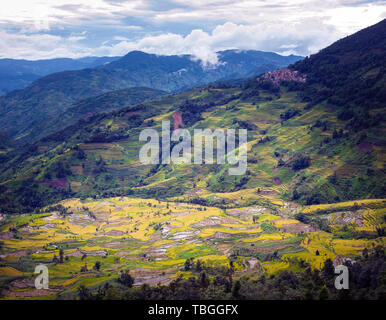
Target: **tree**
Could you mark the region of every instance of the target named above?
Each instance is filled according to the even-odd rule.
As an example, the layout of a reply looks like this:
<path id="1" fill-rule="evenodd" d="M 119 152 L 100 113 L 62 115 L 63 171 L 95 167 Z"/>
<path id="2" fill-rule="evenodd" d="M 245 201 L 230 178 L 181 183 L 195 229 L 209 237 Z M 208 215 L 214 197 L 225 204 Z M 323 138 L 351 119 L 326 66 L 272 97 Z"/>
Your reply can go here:
<path id="1" fill-rule="evenodd" d="M 118 282 L 127 287 L 130 288 L 133 286 L 134 282 L 134 278 L 129 274 L 129 270 L 127 269 L 125 270 L 120 272 L 119 278 L 117 280 Z"/>
<path id="2" fill-rule="evenodd" d="M 199 276 L 199 281 L 201 288 L 203 288 L 204 289 L 208 287 L 210 282 L 208 277 L 205 271 L 201 271 L 200 275 Z"/>
<path id="3" fill-rule="evenodd" d="M 296 200 L 299 199 L 300 196 L 297 190 L 295 189 L 293 192 L 292 196 L 292 200 Z M 301 214 L 300 212 L 299 214 Z"/>
<path id="4" fill-rule="evenodd" d="M 192 266 L 192 262 L 190 258 L 186 259 L 186 260 L 184 264 L 184 267 L 185 271 L 189 271 L 190 270 Z"/>
<path id="5" fill-rule="evenodd" d="M 121 293 L 118 289 L 113 286 L 110 286 L 106 291 L 105 293 L 104 300 L 119 300 L 123 297 L 121 297 Z"/>
<path id="6" fill-rule="evenodd" d="M 234 284 L 232 290 L 232 297 L 237 298 L 238 298 L 240 294 L 239 293 L 239 292 L 241 288 L 241 284 L 239 280 L 236 280 Z"/>
<path id="7" fill-rule="evenodd" d="M 217 287 L 224 287 L 224 291 L 226 292 L 230 292 L 232 287 L 231 283 L 225 276 L 217 275 L 214 279 L 213 281 L 213 285 Z"/>
<path id="8" fill-rule="evenodd" d="M 101 263 L 100 261 L 96 261 L 94 266 L 93 269 L 97 271 L 100 271 Z"/>
<path id="9" fill-rule="evenodd" d="M 109 283 L 105 283 L 105 285 L 103 287 L 101 286 L 98 287 L 98 290 L 95 297 L 95 300 L 101 300 L 105 297 L 107 289 L 109 288 Z"/>
<path id="10" fill-rule="evenodd" d="M 78 289 L 78 295 L 80 300 L 89 300 L 92 296 L 89 290 L 83 285 L 81 285 Z"/>
<path id="11" fill-rule="evenodd" d="M 329 297 L 329 292 L 326 286 L 325 285 L 320 289 L 319 294 L 319 300 L 327 300 Z"/>
<path id="12" fill-rule="evenodd" d="M 83 273 L 83 272 L 87 272 L 88 271 L 87 264 L 86 262 L 85 265 L 82 267 L 81 268 L 80 272 Z"/>
<path id="13" fill-rule="evenodd" d="M 200 272 L 202 270 L 201 261 L 198 259 L 196 263 L 196 271 Z"/>
<path id="14" fill-rule="evenodd" d="M 306 156 L 302 156 L 300 157 L 295 159 L 292 163 L 292 169 L 295 170 L 300 170 L 309 167 L 310 163 L 310 157 Z"/>
<path id="15" fill-rule="evenodd" d="M 63 264 L 64 256 L 64 254 L 63 249 L 60 249 L 59 254 L 59 263 L 62 264 Z"/>
<path id="16" fill-rule="evenodd" d="M 331 259 L 327 259 L 325 262 L 323 269 L 322 268 L 323 275 L 329 279 L 333 278 L 335 274 L 335 269 L 333 263 Z"/>

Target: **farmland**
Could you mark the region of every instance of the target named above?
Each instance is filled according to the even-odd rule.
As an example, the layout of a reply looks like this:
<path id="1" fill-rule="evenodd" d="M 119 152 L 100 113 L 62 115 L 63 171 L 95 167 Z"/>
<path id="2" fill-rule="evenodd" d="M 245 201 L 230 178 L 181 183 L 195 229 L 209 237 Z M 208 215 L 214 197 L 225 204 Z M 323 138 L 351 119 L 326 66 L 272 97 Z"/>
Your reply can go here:
<path id="1" fill-rule="evenodd" d="M 134 287 L 146 283 L 153 285 L 166 285 L 178 277 L 187 278 L 200 274 L 198 269 L 186 267 L 186 261 L 200 262 L 201 266 L 213 270 L 232 267 L 234 280 L 245 275 L 257 278 L 264 274 L 269 276 L 284 270 L 299 271 L 307 265 L 320 270 L 327 258 L 337 264 L 350 258 L 353 262 L 366 248 L 371 252 L 377 246 L 384 246 L 386 238 L 378 231 L 385 228 L 386 205 L 384 200 L 359 201 L 355 203 L 340 203 L 321 206 L 299 206 L 289 203 L 271 208 L 256 206 L 233 208 L 219 208 L 173 201 L 120 197 L 101 199 L 69 199 L 44 209 L 41 213 L 2 217 L 1 226 L 0 278 L 3 299 L 55 299 L 76 298 L 80 286 L 87 286 L 92 291 L 107 283 L 115 283 L 121 270 L 128 270 L 134 279 Z M 46 264 L 49 270 L 49 289 L 37 290 L 34 286 L 34 269 L 37 264 Z M 321 230 L 313 219 L 305 223 L 298 220 L 300 216 L 323 220 L 333 233 Z"/>

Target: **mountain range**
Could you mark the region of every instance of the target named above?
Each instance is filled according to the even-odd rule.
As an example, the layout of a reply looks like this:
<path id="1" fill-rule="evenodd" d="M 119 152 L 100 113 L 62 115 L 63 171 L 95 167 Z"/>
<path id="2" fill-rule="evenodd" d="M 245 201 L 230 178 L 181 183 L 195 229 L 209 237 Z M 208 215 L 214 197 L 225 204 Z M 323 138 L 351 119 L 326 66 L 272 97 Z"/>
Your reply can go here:
<path id="1" fill-rule="evenodd" d="M 60 58 L 41 60 L 6 59 L 0 59 L 0 95 L 4 94 L 17 89 L 22 89 L 26 87 L 35 80 L 52 73 L 70 70 L 78 70 L 88 68 L 93 68 L 110 62 L 119 59 L 119 57 L 85 57 L 83 58 L 74 59 L 66 58 Z"/>
<path id="2" fill-rule="evenodd" d="M 275 197 L 312 204 L 383 196 L 385 188 L 384 153 L 384 105 L 377 97 L 383 97 L 385 92 L 385 59 L 378 47 L 384 47 L 385 39 L 379 36 L 384 34 L 386 22 L 384 21 L 336 43 L 316 54 L 285 69 L 271 72 L 261 77 L 253 77 L 241 86 L 220 83 L 192 89 L 159 99 L 120 109 L 108 114 L 100 114 L 72 125 L 4 156 L 1 175 L 3 194 L 3 210 L 15 210 L 28 209 L 70 196 L 80 197 L 131 194 L 149 197 L 182 197 L 222 203 L 230 201 L 225 194 L 239 191 L 246 194 L 237 203 L 250 204 L 261 198 L 257 191 L 267 189 Z M 248 128 L 249 132 L 248 172 L 242 176 L 228 176 L 225 169 L 215 165 L 170 165 L 144 166 L 138 163 L 140 144 L 137 136 L 143 128 L 160 128 L 160 121 L 170 119 L 174 112 L 180 113 L 184 124 L 189 129 L 208 127 Z M 146 58 L 146 54 L 135 52 L 108 65 L 117 72 L 119 66 L 133 72 L 138 68 L 150 70 L 140 58 Z M 150 56 L 156 61 L 166 68 L 169 58 Z M 361 99 L 353 99 L 341 92 L 349 92 L 353 87 L 357 89 L 353 95 Z M 136 56 L 136 64 L 129 63 L 131 55 Z M 55 186 L 55 181 L 62 181 L 64 188 Z M 359 56 L 362 63 L 354 63 Z M 336 56 L 345 57 L 341 62 Z M 41 181 L 53 181 L 44 185 Z M 349 58 L 353 63 L 345 64 Z M 368 94 L 377 91 L 376 95 Z"/>
<path id="3" fill-rule="evenodd" d="M 274 53 L 255 51 L 243 51 L 227 50 L 219 53 L 219 64 L 208 69 L 203 67 L 200 62 L 188 55 L 178 56 L 159 56 L 138 51 L 134 51 L 119 59 L 98 67 L 73 71 L 64 71 L 48 75 L 35 81 L 26 88 L 14 91 L 0 97 L 0 127 L 12 138 L 30 142 L 29 132 L 45 120 L 59 115 L 78 101 L 112 91 L 133 87 L 146 87 L 169 92 L 188 88 L 219 80 L 247 77 L 286 66 L 302 58 L 298 56 L 281 56 Z"/>
<path id="4" fill-rule="evenodd" d="M 248 300 L 263 299 L 310 300 L 381 300 L 385 298 L 386 268 L 385 258 L 386 232 L 386 135 L 385 101 L 386 93 L 386 19 L 379 23 L 338 41 L 314 55 L 288 65 L 290 59 L 266 53 L 230 51 L 219 53 L 220 63 L 216 68 L 204 68 L 190 57 L 164 57 L 135 52 L 101 67 L 53 74 L 37 80 L 27 88 L 9 93 L 0 99 L 0 133 L 0 299 L 161 300 Z M 165 121 L 170 121 L 170 135 L 177 128 L 186 128 L 192 137 L 195 129 L 235 129 L 236 147 L 227 141 L 226 163 L 193 163 L 147 164 L 140 161 L 140 151 L 146 143 L 144 135 L 151 133 L 152 147 L 160 146 L 168 130 L 161 133 Z M 240 152 L 238 129 L 246 129 L 247 168 L 241 175 L 229 175 L 231 152 Z M 35 288 L 36 266 L 42 264 L 49 268 L 49 288 L 40 290 Z M 336 274 L 337 266 L 350 275 L 345 280 Z M 161 159 L 169 149 L 161 147 L 157 159 Z M 254 57 L 267 56 L 254 66 Z M 270 64 L 275 59 L 279 59 L 284 65 Z M 181 146 L 177 141 L 171 141 L 170 147 Z"/>

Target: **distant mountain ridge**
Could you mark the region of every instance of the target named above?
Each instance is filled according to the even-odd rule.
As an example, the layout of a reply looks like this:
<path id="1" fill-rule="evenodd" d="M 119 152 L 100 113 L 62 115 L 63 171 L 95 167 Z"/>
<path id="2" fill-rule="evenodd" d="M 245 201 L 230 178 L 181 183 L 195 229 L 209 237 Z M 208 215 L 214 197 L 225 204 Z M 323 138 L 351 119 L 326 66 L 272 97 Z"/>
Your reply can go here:
<path id="1" fill-rule="evenodd" d="M 38 60 L 10 59 L 0 59 L 0 95 L 18 89 L 23 89 L 35 80 L 46 75 L 67 70 L 78 70 L 88 68 L 93 68 L 111 62 L 120 58 L 121 57 L 85 57 L 83 58 L 74 59 L 68 58 L 61 58 Z"/>
<path id="2" fill-rule="evenodd" d="M 215 68 L 206 69 L 190 55 L 174 56 L 159 56 L 138 51 L 131 52 L 119 59 L 99 67 L 72 71 L 67 71 L 51 74 L 37 80 L 24 89 L 14 91 L 0 97 L 0 127 L 12 138 L 29 140 L 28 133 L 40 123 L 58 115 L 78 101 L 112 91 L 133 87 L 146 87 L 170 92 L 178 91 L 219 80 L 248 77 L 286 66 L 303 58 L 298 56 L 282 56 L 272 53 L 257 51 L 244 51 L 228 50 L 218 53 L 221 63 Z"/>

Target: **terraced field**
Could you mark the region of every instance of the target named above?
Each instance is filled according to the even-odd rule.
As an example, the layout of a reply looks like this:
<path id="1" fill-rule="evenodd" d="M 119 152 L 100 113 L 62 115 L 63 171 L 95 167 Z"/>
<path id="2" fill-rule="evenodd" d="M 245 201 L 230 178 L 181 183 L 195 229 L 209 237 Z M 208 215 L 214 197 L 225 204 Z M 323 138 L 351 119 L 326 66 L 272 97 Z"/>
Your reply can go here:
<path id="1" fill-rule="evenodd" d="M 51 134 L 26 145 L 18 145 L 0 133 L 0 199 L 0 298 L 5 299 L 188 299 L 384 299 L 385 280 L 386 172 L 385 100 L 386 96 L 385 47 L 386 19 L 376 25 L 341 40 L 300 62 L 262 77 L 233 81 L 219 82 L 131 105 L 120 94 L 115 100 L 114 111 L 95 115 L 56 132 L 55 119 L 47 125 Z M 226 163 L 203 161 L 189 148 L 182 147 L 186 163 L 179 161 L 151 165 L 139 160 L 146 142 L 141 134 L 152 128 L 164 138 L 171 136 L 176 128 L 185 128 L 193 138 L 196 129 L 231 129 L 236 131 L 236 146 L 226 140 Z M 331 280 L 335 275 L 333 266 L 347 262 L 352 292 L 339 292 Z M 49 266 L 49 289 L 34 289 L 35 267 L 40 264 Z M 247 150 L 247 168 L 239 175 L 228 174 L 232 166 L 231 155 L 238 155 L 245 146 Z M 110 99 L 84 105 L 89 112 L 96 103 L 101 110 L 112 104 Z M 162 159 L 171 155 L 167 147 L 150 153 Z M 170 149 L 180 155 L 181 144 L 171 138 Z M 240 129 L 247 131 L 247 141 L 241 146 Z M 214 148 L 222 143 L 218 137 L 212 140 Z M 163 121 L 170 121 L 170 129 L 163 130 Z M 205 156 L 213 152 L 205 143 Z M 151 145 L 165 145 L 155 138 Z"/>
<path id="2" fill-rule="evenodd" d="M 59 202 L 60 206 L 47 207 L 39 214 L 14 216 L 0 216 L 0 285 L 2 299 L 32 299 L 75 298 L 79 287 L 84 285 L 92 290 L 117 279 L 121 270 L 129 270 L 137 286 L 146 283 L 150 285 L 167 284 L 178 277 L 188 278 L 198 274 L 197 270 L 186 268 L 186 261 L 198 262 L 210 268 L 232 268 L 235 278 L 247 275 L 257 277 L 263 274 L 274 274 L 282 270 L 300 271 L 308 262 L 312 268 L 320 268 L 328 257 L 337 265 L 348 259 L 353 260 L 366 248 L 370 251 L 378 245 L 384 246 L 386 239 L 380 231 L 385 229 L 386 200 L 367 200 L 334 204 L 302 207 L 291 203 L 276 204 L 274 198 L 269 206 L 255 206 L 231 208 L 220 208 L 180 202 L 121 197 L 99 200 L 70 199 Z M 36 290 L 34 286 L 34 269 L 37 264 L 46 264 L 49 270 L 49 289 Z"/>

